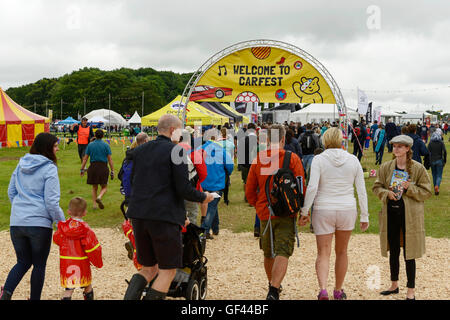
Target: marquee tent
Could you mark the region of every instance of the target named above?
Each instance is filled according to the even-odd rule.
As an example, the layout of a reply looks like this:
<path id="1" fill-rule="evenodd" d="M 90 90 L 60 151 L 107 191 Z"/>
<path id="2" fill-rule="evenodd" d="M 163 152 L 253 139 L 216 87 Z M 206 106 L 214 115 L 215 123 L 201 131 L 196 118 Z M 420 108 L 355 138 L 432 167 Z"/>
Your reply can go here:
<path id="1" fill-rule="evenodd" d="M 214 102 L 209 102 L 212 104 L 217 108 L 226 114 L 234 118 L 234 121 L 235 123 L 244 121 L 243 120 L 243 115 L 233 109 L 224 103 Z"/>
<path id="2" fill-rule="evenodd" d="M 31 146 L 36 136 L 42 132 L 49 132 L 49 127 L 50 119 L 36 114 L 22 107 L 15 102 L 0 88 L 0 148 L 4 147 L 8 147 Z"/>
<path id="3" fill-rule="evenodd" d="M 201 125 L 221 125 L 228 122 L 228 118 L 220 115 L 216 113 L 210 111 L 206 109 L 200 105 L 194 102 L 190 101 L 187 106 L 186 113 L 186 126 L 194 126 L 196 121 L 197 122 L 201 121 Z M 172 114 L 180 117 L 181 120 L 183 113 L 183 106 L 180 106 L 181 96 L 179 95 L 169 103 L 163 107 L 156 111 L 152 113 L 141 118 L 142 122 L 142 126 L 157 126 L 160 117 L 165 114 Z"/>
<path id="4" fill-rule="evenodd" d="M 105 119 L 109 122 L 110 125 L 127 126 L 127 123 L 125 119 L 118 113 L 112 110 L 106 109 L 97 109 L 99 110 L 94 110 L 85 115 L 85 117 L 89 120 L 94 117 L 97 116 L 101 117 Z"/>
<path id="5" fill-rule="evenodd" d="M 290 114 L 289 121 L 299 122 L 303 123 L 327 121 L 331 122 L 335 121 L 339 121 L 339 113 L 335 104 L 311 104 L 306 107 Z M 357 120 L 361 119 L 357 111 L 347 107 L 348 119 L 351 120 L 355 119 Z"/>
<path id="6" fill-rule="evenodd" d="M 223 110 L 223 107 L 219 104 L 221 103 L 211 102 L 199 102 L 199 104 L 210 111 L 214 112 L 224 117 L 227 117 L 229 120 L 229 122 L 234 122 L 235 116 L 236 115 L 230 114 L 227 110 Z"/>
<path id="7" fill-rule="evenodd" d="M 250 122 L 249 118 L 241 113 L 240 113 L 234 109 L 230 106 L 224 103 L 221 103 L 222 106 L 227 109 L 239 116 L 242 116 L 242 121 L 244 124 L 248 124 Z"/>
<path id="8" fill-rule="evenodd" d="M 108 124 L 109 122 L 108 120 L 100 116 L 95 116 L 88 119 L 88 123 L 99 123 Z"/>
<path id="9" fill-rule="evenodd" d="M 77 123 L 81 123 L 80 122 L 76 120 L 69 116 L 68 118 L 67 116 L 67 118 L 56 123 L 58 125 L 67 125 L 65 124 L 69 125 Z"/>
<path id="10" fill-rule="evenodd" d="M 141 118 L 138 114 L 136 110 L 135 112 L 131 118 L 127 121 L 128 125 L 133 124 L 141 124 Z"/>

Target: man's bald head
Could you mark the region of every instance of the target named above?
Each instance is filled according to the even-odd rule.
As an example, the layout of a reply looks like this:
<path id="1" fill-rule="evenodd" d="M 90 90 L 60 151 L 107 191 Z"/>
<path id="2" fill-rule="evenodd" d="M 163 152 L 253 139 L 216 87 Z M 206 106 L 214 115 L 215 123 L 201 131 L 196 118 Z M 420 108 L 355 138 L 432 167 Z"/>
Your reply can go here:
<path id="1" fill-rule="evenodd" d="M 158 134 L 168 136 L 169 138 L 173 135 L 172 134 L 176 129 L 180 129 L 182 125 L 181 120 L 177 117 L 173 115 L 167 114 L 165 114 L 159 119 L 157 128 Z"/>
<path id="2" fill-rule="evenodd" d="M 147 133 L 144 132 L 140 132 L 136 137 L 136 141 L 137 145 L 140 145 L 148 141 L 149 137 L 148 137 Z"/>

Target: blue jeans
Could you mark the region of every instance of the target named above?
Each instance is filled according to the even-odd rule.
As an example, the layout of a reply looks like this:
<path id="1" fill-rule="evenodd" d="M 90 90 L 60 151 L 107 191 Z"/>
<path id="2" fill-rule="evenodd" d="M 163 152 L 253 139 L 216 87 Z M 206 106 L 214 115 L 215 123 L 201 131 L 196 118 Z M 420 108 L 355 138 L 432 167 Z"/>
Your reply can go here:
<path id="1" fill-rule="evenodd" d="M 383 143 L 380 147 L 379 151 L 377 152 L 376 153 L 376 163 L 377 163 L 381 165 L 384 152 L 385 147 L 385 143 Z"/>
<path id="2" fill-rule="evenodd" d="M 442 178 L 443 170 L 444 165 L 442 160 L 439 160 L 432 163 L 431 164 L 431 169 L 432 173 L 433 181 L 434 186 L 440 186 Z"/>
<path id="3" fill-rule="evenodd" d="M 302 161 L 303 163 L 304 170 L 305 176 L 307 176 L 309 180 L 309 175 L 310 171 L 311 163 L 314 157 L 314 154 L 309 154 L 307 155 L 303 155 Z"/>
<path id="4" fill-rule="evenodd" d="M 212 229 L 213 233 L 218 233 L 219 231 L 219 222 L 218 205 L 221 198 L 215 198 L 214 200 L 209 203 L 208 202 L 208 206 L 206 216 L 204 221 L 201 226 L 205 231 L 206 234 L 210 233 L 210 229 Z M 220 195 L 222 195 L 223 191 L 215 191 Z"/>
<path id="5" fill-rule="evenodd" d="M 12 294 L 24 276 L 33 264 L 33 270 L 31 274 L 31 287 L 30 300 L 40 300 L 42 290 L 45 278 L 45 274 L 46 264 L 50 249 L 52 238 L 52 229 L 48 228 L 40 227 L 10 226 L 10 234 L 17 258 L 16 264 L 9 273 L 3 289 Z"/>
<path id="6" fill-rule="evenodd" d="M 257 214 L 255 216 L 254 228 L 259 228 L 260 226 L 260 220 Z"/>

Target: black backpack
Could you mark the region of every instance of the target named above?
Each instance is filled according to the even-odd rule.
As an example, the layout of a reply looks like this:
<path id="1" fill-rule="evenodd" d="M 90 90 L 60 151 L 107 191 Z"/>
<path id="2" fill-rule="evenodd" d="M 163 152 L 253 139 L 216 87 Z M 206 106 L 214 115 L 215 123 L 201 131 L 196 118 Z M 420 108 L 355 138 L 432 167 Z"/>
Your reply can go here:
<path id="1" fill-rule="evenodd" d="M 298 213 L 303 205 L 304 197 L 302 192 L 303 190 L 303 180 L 298 181 L 289 167 L 292 151 L 286 151 L 283 163 L 283 167 L 278 170 L 274 175 L 266 180 L 265 191 L 268 201 L 269 210 L 273 215 L 283 217 Z M 272 189 L 270 192 L 270 186 L 272 183 Z"/>
<path id="2" fill-rule="evenodd" d="M 315 149 L 317 148 L 316 143 L 314 139 L 313 134 L 312 132 L 306 132 L 303 136 L 301 140 L 301 143 L 302 153 L 305 155 L 313 154 Z"/>

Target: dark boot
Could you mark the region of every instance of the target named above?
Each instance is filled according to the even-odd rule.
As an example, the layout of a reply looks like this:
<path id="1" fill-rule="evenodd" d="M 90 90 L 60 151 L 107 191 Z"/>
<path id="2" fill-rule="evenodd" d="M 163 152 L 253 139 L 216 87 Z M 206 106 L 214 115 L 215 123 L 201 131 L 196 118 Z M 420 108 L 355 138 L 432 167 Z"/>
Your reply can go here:
<path id="1" fill-rule="evenodd" d="M 269 290 L 268 294 L 266 298 L 266 300 L 279 300 L 279 296 L 280 290 L 279 288 L 276 288 L 270 285 L 269 286 Z"/>
<path id="2" fill-rule="evenodd" d="M 128 253 L 128 258 L 131 260 L 133 260 L 134 249 L 132 244 L 131 241 L 127 241 L 129 242 L 125 243 L 125 247 Z"/>
<path id="3" fill-rule="evenodd" d="M 4 287 L 1 287 L 0 294 L 0 300 L 11 300 L 12 296 L 12 294 L 5 290 Z"/>
<path id="4" fill-rule="evenodd" d="M 160 292 L 151 288 L 147 291 L 147 292 L 143 300 L 165 300 L 167 293 Z"/>
<path id="5" fill-rule="evenodd" d="M 124 300 L 140 300 L 142 295 L 143 291 L 147 285 L 147 281 L 144 276 L 143 276 L 139 274 L 134 274 L 129 283 L 126 293 L 125 292 Z"/>
<path id="6" fill-rule="evenodd" d="M 85 300 L 94 300 L 94 290 L 89 291 L 91 292 L 85 293 L 83 292 L 84 301 Z"/>
<path id="7" fill-rule="evenodd" d="M 201 216 L 201 224 L 203 224 L 204 220 L 205 222 L 206 217 L 207 216 Z"/>

